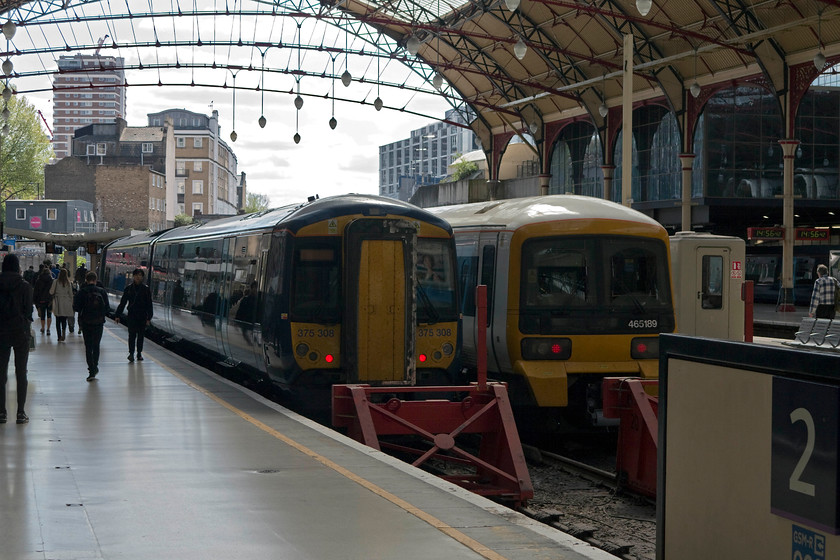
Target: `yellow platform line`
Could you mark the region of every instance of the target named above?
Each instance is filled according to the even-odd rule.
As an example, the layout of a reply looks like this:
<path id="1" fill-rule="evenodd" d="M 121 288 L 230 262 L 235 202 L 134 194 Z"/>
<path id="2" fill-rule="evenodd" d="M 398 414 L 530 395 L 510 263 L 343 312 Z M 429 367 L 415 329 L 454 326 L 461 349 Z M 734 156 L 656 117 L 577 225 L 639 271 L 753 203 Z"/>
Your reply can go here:
<path id="1" fill-rule="evenodd" d="M 418 518 L 467 547 L 488 560 L 508 560 L 508 559 L 437 518 L 329 459 L 312 450 L 260 421 L 182 375 L 173 369 L 153 358 L 153 361 L 190 387 L 198 391 L 253 425 L 300 452 L 349 479 L 377 495 L 385 499 Z"/>

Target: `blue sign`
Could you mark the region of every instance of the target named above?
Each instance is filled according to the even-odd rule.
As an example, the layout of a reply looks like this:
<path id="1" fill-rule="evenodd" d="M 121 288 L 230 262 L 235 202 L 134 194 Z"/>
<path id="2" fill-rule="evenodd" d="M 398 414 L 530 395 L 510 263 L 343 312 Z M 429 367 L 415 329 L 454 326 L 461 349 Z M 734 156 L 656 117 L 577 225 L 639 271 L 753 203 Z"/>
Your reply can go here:
<path id="1" fill-rule="evenodd" d="M 794 525 L 792 527 L 792 560 L 825 560 L 826 556 L 826 541 L 824 536 L 805 528 Z"/>

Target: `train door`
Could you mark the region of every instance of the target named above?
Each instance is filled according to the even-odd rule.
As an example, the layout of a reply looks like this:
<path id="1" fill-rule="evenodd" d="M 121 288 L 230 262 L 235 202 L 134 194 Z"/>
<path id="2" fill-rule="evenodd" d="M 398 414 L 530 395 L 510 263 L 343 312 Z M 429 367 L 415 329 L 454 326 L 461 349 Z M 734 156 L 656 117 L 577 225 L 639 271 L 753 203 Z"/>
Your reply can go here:
<path id="1" fill-rule="evenodd" d="M 716 338 L 730 338 L 728 330 L 729 322 L 728 318 L 729 310 L 729 289 L 730 252 L 728 248 L 715 247 L 711 248 L 699 247 L 696 253 L 696 269 L 698 273 L 696 277 L 696 303 L 694 316 L 695 322 L 693 335 L 698 336 Z"/>
<path id="2" fill-rule="evenodd" d="M 487 286 L 487 319 L 486 330 L 487 366 L 489 371 L 500 371 L 498 364 L 497 351 L 497 344 L 494 344 L 494 334 L 493 321 L 495 309 L 494 301 L 496 292 L 495 285 L 497 272 L 496 261 L 498 238 L 498 232 L 482 232 L 479 237 L 479 250 L 480 258 L 479 267 L 480 271 L 478 283 Z M 500 352 L 506 352 L 506 341 L 500 339 L 498 343 Z M 473 338 L 477 338 L 478 326 L 474 321 L 474 329 Z"/>
<path id="3" fill-rule="evenodd" d="M 230 237 L 224 239 L 220 274 L 219 297 L 219 308 L 216 314 L 216 330 L 217 344 L 224 356 L 228 358 L 234 358 L 231 350 L 228 332 L 229 327 L 228 316 L 229 303 L 231 300 L 233 261 L 233 255 L 235 254 L 236 238 Z"/>
<path id="4" fill-rule="evenodd" d="M 462 357 L 465 365 L 476 365 L 476 342 L 475 338 L 476 328 L 475 317 L 476 313 L 475 298 L 475 288 L 478 282 L 478 240 L 475 233 L 456 234 L 457 274 L 460 290 L 462 319 Z"/>
<path id="5" fill-rule="evenodd" d="M 343 338 L 345 366 L 352 381 L 379 384 L 413 383 L 415 376 L 414 348 L 415 332 L 414 274 L 416 254 L 416 226 L 403 220 L 359 219 L 348 225 L 345 234 L 345 264 L 347 292 Z"/>

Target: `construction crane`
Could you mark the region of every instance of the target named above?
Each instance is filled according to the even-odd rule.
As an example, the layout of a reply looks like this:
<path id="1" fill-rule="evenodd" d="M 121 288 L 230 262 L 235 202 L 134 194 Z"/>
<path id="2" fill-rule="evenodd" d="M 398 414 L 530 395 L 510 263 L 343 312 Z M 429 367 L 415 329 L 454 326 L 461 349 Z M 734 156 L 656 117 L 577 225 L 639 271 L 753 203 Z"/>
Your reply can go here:
<path id="1" fill-rule="evenodd" d="M 105 36 L 99 39 L 97 43 L 97 47 L 95 51 L 95 55 L 99 55 L 99 53 L 104 42 L 109 36 L 109 34 L 106 34 Z"/>
<path id="2" fill-rule="evenodd" d="M 48 131 L 50 135 L 50 140 L 52 141 L 54 135 L 52 130 L 49 125 L 47 120 L 41 111 L 36 109 L 36 111 L 43 121 L 45 126 Z"/>

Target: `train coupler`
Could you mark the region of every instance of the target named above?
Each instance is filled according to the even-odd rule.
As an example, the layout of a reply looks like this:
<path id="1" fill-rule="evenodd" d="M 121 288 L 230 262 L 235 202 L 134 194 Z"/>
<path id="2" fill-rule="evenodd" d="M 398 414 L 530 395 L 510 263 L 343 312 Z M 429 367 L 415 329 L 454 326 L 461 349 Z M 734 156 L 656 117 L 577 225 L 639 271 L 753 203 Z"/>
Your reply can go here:
<path id="1" fill-rule="evenodd" d="M 481 495 L 520 505 L 533 497 L 533 488 L 505 386 L 501 383 L 486 383 L 482 389 L 477 383 L 466 386 L 374 387 L 362 384 L 332 386 L 332 426 L 346 429 L 348 436 L 377 450 L 385 449 L 412 458 L 411 465 L 442 471 L 441 478 Z M 434 399 L 412 400 L 417 394 L 442 396 Z M 458 394 L 460 400 L 449 400 L 443 396 Z M 386 400 L 376 398 L 381 394 L 389 395 Z M 400 436 L 396 440 L 389 436 Z"/>

